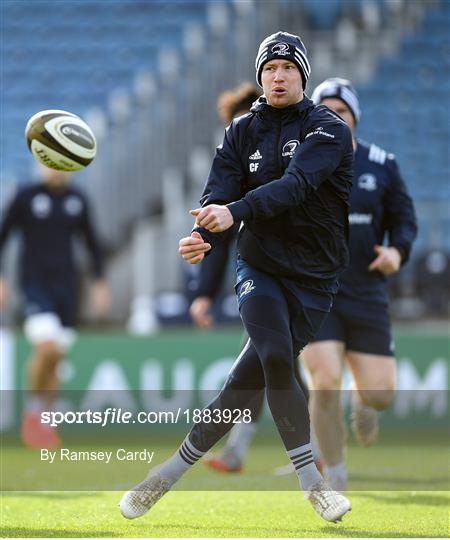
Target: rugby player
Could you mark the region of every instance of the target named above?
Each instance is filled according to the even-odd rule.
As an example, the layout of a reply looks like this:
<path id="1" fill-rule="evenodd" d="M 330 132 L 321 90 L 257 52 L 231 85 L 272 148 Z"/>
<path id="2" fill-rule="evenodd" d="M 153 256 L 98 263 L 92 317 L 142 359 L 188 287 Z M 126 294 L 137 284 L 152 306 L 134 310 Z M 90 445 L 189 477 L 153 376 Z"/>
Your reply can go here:
<path id="1" fill-rule="evenodd" d="M 338 287 L 337 278 L 348 263 L 348 203 L 352 182 L 353 152 L 351 132 L 343 121 L 324 107 L 316 107 L 303 93 L 311 69 L 300 37 L 284 32 L 276 32 L 261 43 L 255 62 L 257 80 L 265 92 L 248 113 L 234 120 L 226 131 L 223 143 L 217 150 L 201 201 L 202 207 L 191 211 L 197 224 L 191 235 L 180 240 L 179 254 L 191 264 L 198 264 L 234 223 L 245 222 L 239 233 L 236 292 L 242 320 L 250 339 L 237 359 L 221 392 L 203 412 L 205 419 L 196 423 L 180 447 L 172 457 L 150 471 L 146 478 L 122 497 L 119 507 L 125 518 L 136 518 L 148 511 L 196 461 L 200 459 L 232 426 L 226 422 L 210 423 L 206 419 L 215 410 L 245 410 L 249 402 L 265 389 L 270 410 L 288 455 L 296 470 L 300 485 L 316 512 L 327 521 L 337 521 L 352 508 L 347 498 L 329 488 L 315 465 L 311 449 L 308 405 L 294 374 L 294 359 L 317 332 L 329 312 Z"/>
<path id="2" fill-rule="evenodd" d="M 407 262 L 417 231 L 416 218 L 413 203 L 399 170 L 395 157 L 375 144 L 370 144 L 354 136 L 361 114 L 357 93 L 348 80 L 331 77 L 319 85 L 312 94 L 313 103 L 327 107 L 344 119 L 352 131 L 355 154 L 353 187 L 351 192 L 349 221 L 350 229 L 350 267 L 339 277 L 340 287 L 329 316 L 302 353 L 302 361 L 310 372 L 312 385 L 310 408 L 312 421 L 325 466 L 324 474 L 331 486 L 340 492 L 347 488 L 347 470 L 345 462 L 345 424 L 340 392 L 344 365 L 348 365 L 354 384 L 350 397 L 351 411 L 351 426 L 359 443 L 364 446 L 371 446 L 378 437 L 378 413 L 390 404 L 394 396 L 396 376 L 395 354 L 388 308 L 388 276 L 396 272 Z"/>
<path id="3" fill-rule="evenodd" d="M 210 328 L 214 323 L 211 311 L 214 302 L 222 287 L 230 254 L 235 254 L 235 241 L 240 223 L 236 223 L 227 232 L 227 237 L 220 242 L 202 263 L 197 274 L 190 284 L 194 288 L 190 289 L 194 296 L 190 306 L 190 314 L 193 321 L 199 328 Z M 204 459 L 205 464 L 212 468 L 221 472 L 237 472 L 241 471 L 244 459 L 257 428 L 257 423 L 263 410 L 264 400 L 264 392 L 251 403 L 251 415 L 252 421 L 247 423 L 237 423 L 230 432 L 225 446 L 220 455 L 208 454 Z M 218 114 L 227 127 L 234 118 L 249 112 L 252 105 L 261 94 L 257 86 L 249 82 L 244 82 L 235 88 L 224 91 L 219 97 L 217 103 Z M 300 374 L 299 360 L 296 360 L 294 366 L 298 382 L 308 401 L 309 395 L 307 387 Z M 318 452 L 313 444 L 313 454 Z M 248 339 L 244 335 L 243 344 Z"/>
<path id="4" fill-rule="evenodd" d="M 75 340 L 74 328 L 76 312 L 77 276 L 74 260 L 74 237 L 78 235 L 84 239 L 92 260 L 92 268 L 95 279 L 91 292 L 91 297 L 95 313 L 99 316 L 105 315 L 110 305 L 109 289 L 104 278 L 102 258 L 96 234 L 93 226 L 86 196 L 79 190 L 69 185 L 71 174 L 40 166 L 42 181 L 20 189 L 6 210 L 0 228 L 0 254 L 11 232 L 15 230 L 20 233 L 22 247 L 20 262 L 20 285 L 24 301 L 24 332 L 32 347 L 28 365 L 28 394 L 22 424 L 22 440 L 27 446 L 35 448 L 55 448 L 61 443 L 55 428 L 40 423 L 40 412 L 51 408 L 59 384 L 57 372 L 58 365 Z M 5 278 L 0 275 L 0 307 L 6 307 L 9 294 Z"/>

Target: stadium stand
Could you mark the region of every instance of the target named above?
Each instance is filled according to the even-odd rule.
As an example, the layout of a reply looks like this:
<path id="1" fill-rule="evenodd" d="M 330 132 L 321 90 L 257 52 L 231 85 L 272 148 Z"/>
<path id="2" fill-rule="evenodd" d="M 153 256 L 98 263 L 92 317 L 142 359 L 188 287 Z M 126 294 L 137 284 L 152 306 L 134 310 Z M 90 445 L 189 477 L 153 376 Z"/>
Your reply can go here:
<path id="1" fill-rule="evenodd" d="M 450 249 L 448 205 L 450 201 L 449 132 L 448 92 L 450 88 L 449 44 L 450 2 L 435 0 L 420 2 L 373 0 L 328 0 L 326 11 L 319 2 L 307 0 L 266 2 L 264 11 L 253 1 L 130 0 L 126 1 L 67 0 L 56 5 L 51 0 L 4 0 L 2 7 L 2 127 L 0 138 L 3 207 L 16 183 L 31 179 L 34 162 L 24 145 L 23 130 L 28 118 L 38 110 L 53 108 L 66 109 L 81 115 L 92 125 L 99 139 L 99 153 L 91 167 L 76 175 L 97 202 L 99 226 L 106 244 L 115 253 L 139 244 L 143 223 L 149 223 L 158 254 L 157 260 L 143 264 L 137 281 L 145 282 L 145 275 L 158 275 L 158 288 L 176 290 L 183 280 L 176 254 L 160 247 L 174 241 L 191 224 L 185 210 L 197 198 L 206 173 L 213 146 L 221 132 L 215 110 L 216 94 L 244 79 L 253 79 L 254 46 L 276 26 L 301 35 L 309 47 L 313 69 L 309 90 L 323 78 L 337 74 L 353 79 L 359 91 L 363 108 L 360 135 L 395 153 L 418 205 L 421 231 L 417 252 L 429 246 L 431 236 L 440 240 L 432 248 Z M 168 219 L 167 210 L 177 197 L 175 219 Z M 143 291 L 150 294 L 157 292 L 153 285 Z M 150 273 L 149 264 L 156 266 Z"/>
<path id="2" fill-rule="evenodd" d="M 5 102 L 1 145 L 3 158 L 3 175 L 21 178 L 28 175 L 29 157 L 24 151 L 22 128 L 28 117 L 38 110 L 48 108 L 61 108 L 85 113 L 88 108 L 97 105 L 106 107 L 109 93 L 119 86 L 131 86 L 135 71 L 144 66 L 149 69 L 154 68 L 158 58 L 158 52 L 163 46 L 180 47 L 181 26 L 192 19 L 201 20 L 205 10 L 202 2 L 169 2 L 155 1 L 119 2 L 79 1 L 58 2 L 57 10 L 53 2 L 36 0 L 30 10 L 30 2 L 16 1 L 5 1 L 3 7 L 2 41 L 3 51 L 2 75 L 3 79 L 2 98 Z"/>

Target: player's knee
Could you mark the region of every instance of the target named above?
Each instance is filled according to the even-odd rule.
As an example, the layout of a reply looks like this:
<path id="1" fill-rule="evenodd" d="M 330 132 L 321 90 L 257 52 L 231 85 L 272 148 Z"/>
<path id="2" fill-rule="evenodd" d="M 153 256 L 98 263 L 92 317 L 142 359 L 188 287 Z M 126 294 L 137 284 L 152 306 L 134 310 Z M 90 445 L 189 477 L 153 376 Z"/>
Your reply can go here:
<path id="1" fill-rule="evenodd" d="M 312 393 L 315 404 L 320 408 L 324 410 L 330 410 L 338 406 L 340 401 L 341 397 L 340 398 L 341 391 L 337 389 L 331 389 L 328 387 L 326 388 L 314 389 Z"/>
<path id="2" fill-rule="evenodd" d="M 386 409 L 392 402 L 395 394 L 395 388 L 393 384 L 384 384 L 377 387 L 374 386 L 369 390 L 360 391 L 360 395 L 363 402 L 367 405 L 379 411 Z"/>
<path id="3" fill-rule="evenodd" d="M 232 390 L 245 392 L 249 392 L 262 390 L 265 386 L 265 382 L 264 377 L 262 371 L 255 371 L 254 376 L 250 378 L 246 374 L 242 372 L 236 371 L 229 375 L 224 385 L 222 390 Z"/>
<path id="4" fill-rule="evenodd" d="M 316 404 L 323 409 L 330 409 L 337 406 L 340 400 L 341 388 L 341 381 L 340 374 L 334 374 L 324 370 L 324 371 L 315 373 L 312 382 L 313 389 L 311 393 Z"/>
<path id="5" fill-rule="evenodd" d="M 264 348 L 264 352 L 261 356 L 261 361 L 263 366 L 266 385 L 273 388 L 288 388 L 292 383 L 294 376 L 292 353 L 292 349 L 288 346 L 282 343 L 270 343 Z"/>
<path id="6" fill-rule="evenodd" d="M 61 355 L 61 350 L 58 344 L 54 341 L 49 340 L 44 342 L 43 342 L 36 345 L 35 348 L 36 356 L 35 354 L 36 361 L 43 367 L 50 368 L 56 366 L 60 359 Z"/>
<path id="7" fill-rule="evenodd" d="M 315 372 L 312 377 L 312 385 L 315 390 L 319 391 L 323 391 L 334 390 L 332 391 L 340 390 L 341 386 L 341 378 L 340 373 L 333 373 L 332 371 L 323 369 L 323 370 Z"/>

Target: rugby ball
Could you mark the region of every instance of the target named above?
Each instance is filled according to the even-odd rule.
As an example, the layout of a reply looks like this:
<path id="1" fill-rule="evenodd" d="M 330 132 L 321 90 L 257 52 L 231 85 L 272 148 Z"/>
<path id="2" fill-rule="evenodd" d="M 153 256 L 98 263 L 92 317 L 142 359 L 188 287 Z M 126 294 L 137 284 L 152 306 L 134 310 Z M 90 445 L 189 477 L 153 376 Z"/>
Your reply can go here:
<path id="1" fill-rule="evenodd" d="M 64 171 L 73 171 L 81 169 L 89 165 L 96 155 L 96 139 L 91 129 L 83 120 L 73 113 L 60 110 L 46 110 L 37 113 L 30 118 L 26 126 L 25 135 L 29 149 L 36 159 L 44 165 L 53 169 Z"/>

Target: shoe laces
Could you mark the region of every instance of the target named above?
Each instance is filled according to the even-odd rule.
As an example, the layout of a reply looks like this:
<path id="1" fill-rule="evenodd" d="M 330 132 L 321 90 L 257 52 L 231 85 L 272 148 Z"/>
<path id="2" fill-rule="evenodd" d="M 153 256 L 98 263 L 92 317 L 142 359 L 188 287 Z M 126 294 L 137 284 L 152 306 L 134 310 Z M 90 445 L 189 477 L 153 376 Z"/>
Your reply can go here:
<path id="1" fill-rule="evenodd" d="M 148 489 L 138 490 L 138 498 L 139 502 L 145 506 L 149 506 L 157 501 L 168 491 L 170 486 L 168 482 L 164 480 L 160 480 L 155 486 L 152 486 Z"/>
<path id="2" fill-rule="evenodd" d="M 314 499 L 323 510 L 324 510 L 335 504 L 335 499 L 334 492 L 332 491 L 326 491 L 322 490 L 324 491 L 315 491 L 312 495 Z"/>
<path id="3" fill-rule="evenodd" d="M 309 493 L 308 498 L 309 499 L 316 504 L 323 510 L 325 510 L 336 505 L 339 501 L 337 499 L 340 495 L 329 487 L 325 482 L 322 482 L 314 487 Z"/>

